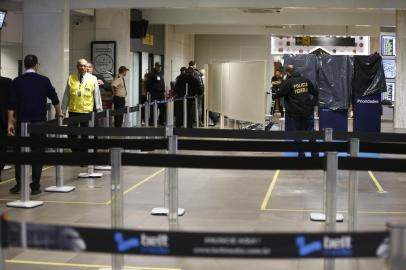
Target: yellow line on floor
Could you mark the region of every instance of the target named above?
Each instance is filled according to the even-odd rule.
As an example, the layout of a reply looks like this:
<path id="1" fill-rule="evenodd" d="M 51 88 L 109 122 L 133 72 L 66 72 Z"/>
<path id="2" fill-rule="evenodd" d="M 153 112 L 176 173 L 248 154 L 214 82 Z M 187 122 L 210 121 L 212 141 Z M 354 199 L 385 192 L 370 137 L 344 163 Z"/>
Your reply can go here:
<path id="1" fill-rule="evenodd" d="M 107 265 L 85 264 L 64 263 L 54 262 L 41 261 L 19 260 L 6 260 L 6 263 L 11 264 L 18 264 L 35 265 L 54 266 L 58 266 L 88 268 L 111 268 L 111 265 Z M 150 267 L 145 267 L 129 266 L 125 266 L 125 269 L 146 270 L 181 270 L 178 268 L 172 268 Z"/>
<path id="2" fill-rule="evenodd" d="M 261 210 L 266 210 L 266 208 L 271 197 L 272 192 L 275 186 L 278 176 L 280 172 L 280 170 L 276 170 L 276 171 L 270 184 L 268 190 L 264 199 L 261 206 Z"/>
<path id="3" fill-rule="evenodd" d="M 139 187 L 153 178 L 163 172 L 164 172 L 165 169 L 163 167 L 162 169 L 143 179 L 139 182 L 135 184 L 131 187 L 126 190 L 123 194 L 125 195 L 137 188 Z M 110 205 L 111 203 L 111 199 L 104 204 Z"/>
<path id="4" fill-rule="evenodd" d="M 8 179 L 4 181 L 0 182 L 0 185 L 2 185 L 10 182 L 15 180 L 17 178 L 10 178 L 12 179 Z M 55 166 L 50 166 L 48 167 L 43 168 L 42 172 L 43 171 L 45 171 Z"/>
<path id="5" fill-rule="evenodd" d="M 316 210 L 306 209 L 285 209 L 269 208 L 265 208 L 267 209 L 262 209 L 266 211 L 281 212 L 321 212 L 321 209 Z M 368 214 L 387 215 L 406 215 L 406 212 L 397 211 L 399 212 L 393 211 L 358 211 L 359 214 Z M 338 211 L 336 212 L 343 213 L 347 213 L 347 211 Z"/>
<path id="6" fill-rule="evenodd" d="M 376 186 L 378 190 L 379 193 L 386 193 L 386 192 L 382 187 L 380 183 L 377 179 L 372 172 L 373 171 L 368 171 L 368 173 L 370 177 Z"/>

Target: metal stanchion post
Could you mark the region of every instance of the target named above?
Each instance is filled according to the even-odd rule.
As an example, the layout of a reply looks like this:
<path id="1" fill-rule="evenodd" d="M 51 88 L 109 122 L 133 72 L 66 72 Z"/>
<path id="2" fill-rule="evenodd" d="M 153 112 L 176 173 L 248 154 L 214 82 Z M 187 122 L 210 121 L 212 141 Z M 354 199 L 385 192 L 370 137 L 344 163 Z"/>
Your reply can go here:
<path id="1" fill-rule="evenodd" d="M 326 155 L 327 160 L 326 165 L 327 198 L 326 203 L 326 219 L 325 228 L 326 232 L 335 232 L 336 228 L 337 199 L 337 181 L 338 163 L 338 159 L 337 152 L 327 152 Z M 324 259 L 324 270 L 334 270 L 335 264 L 335 259 Z"/>
<path id="2" fill-rule="evenodd" d="M 169 213 L 168 218 L 169 226 L 169 230 L 173 230 L 176 229 L 178 222 L 178 169 L 172 167 L 167 169 L 169 178 L 168 185 L 169 183 Z M 169 154 L 176 154 L 177 150 L 177 136 L 168 136 L 168 142 Z"/>
<path id="3" fill-rule="evenodd" d="M 30 192 L 29 169 L 29 165 L 25 164 L 21 164 L 19 168 L 15 168 L 21 170 L 21 174 L 20 172 L 21 177 L 20 181 L 21 189 L 20 200 L 15 201 L 7 203 L 7 206 L 11 207 L 20 208 L 32 208 L 43 205 L 43 201 L 30 201 Z M 21 136 L 23 137 L 27 137 L 29 136 L 28 131 L 28 123 L 24 122 L 25 123 L 21 123 Z M 25 153 L 31 152 L 29 147 L 21 147 L 22 152 Z"/>
<path id="4" fill-rule="evenodd" d="M 6 269 L 5 266 L 5 258 L 3 250 L 3 245 L 2 245 L 4 241 L 3 242 L 3 237 L 7 237 L 2 233 L 6 230 L 3 230 L 3 226 L 5 225 L 2 219 L 2 215 L 0 212 L 0 269 Z"/>
<path id="5" fill-rule="evenodd" d="M 126 107 L 125 120 L 125 127 L 131 127 L 131 122 L 130 115 L 131 117 L 130 111 L 130 107 L 128 106 Z"/>
<path id="6" fill-rule="evenodd" d="M 382 243 L 380 249 L 380 253 L 385 253 L 385 247 L 387 252 L 389 247 L 389 260 L 390 270 L 400 270 L 405 268 L 406 262 L 406 227 L 403 225 L 390 225 L 390 236 L 389 243 Z M 384 255 L 386 254 L 381 254 Z"/>
<path id="7" fill-rule="evenodd" d="M 199 128 L 200 121 L 199 118 L 199 107 L 198 98 L 197 94 L 194 98 L 195 108 L 195 115 L 196 127 Z"/>
<path id="8" fill-rule="evenodd" d="M 109 128 L 110 126 L 110 120 L 111 122 L 110 115 L 110 109 L 108 109 L 104 112 L 106 113 L 104 120 L 103 118 L 103 125 L 105 128 Z M 111 170 L 111 166 L 109 165 L 102 165 L 100 166 L 95 166 L 94 169 L 97 170 L 102 170 L 109 171 Z M 110 136 L 106 136 L 105 139 L 110 139 Z"/>
<path id="9" fill-rule="evenodd" d="M 326 221 L 327 193 L 327 174 L 328 173 L 324 172 L 323 191 L 323 209 L 321 213 L 311 213 L 309 218 L 313 221 Z M 333 140 L 333 129 L 331 128 L 326 128 L 324 131 L 324 141 L 327 142 L 332 142 Z M 336 221 L 341 223 L 344 219 L 342 214 L 340 213 L 336 213 Z"/>
<path id="10" fill-rule="evenodd" d="M 170 170 L 166 168 L 164 176 L 164 206 L 162 207 L 157 207 L 152 209 L 151 214 L 154 215 L 168 215 L 169 213 L 169 209 L 168 209 L 170 202 L 169 203 L 170 194 L 169 196 L 170 191 L 169 186 Z M 176 148 L 174 151 L 171 147 L 170 138 L 171 137 L 173 137 L 174 109 L 174 103 L 173 99 L 172 99 L 168 101 L 166 111 L 166 122 L 165 135 L 168 139 L 168 150 L 171 151 L 171 149 L 176 153 Z M 182 208 L 178 208 L 178 215 L 181 216 L 185 214 L 185 210 Z M 173 146 L 177 146 L 177 142 L 176 144 Z M 175 176 L 177 173 L 176 171 Z"/>
<path id="11" fill-rule="evenodd" d="M 110 151 L 111 164 L 112 168 L 111 179 L 111 225 L 112 229 L 122 229 L 124 225 L 124 212 L 123 191 L 122 168 L 121 164 L 123 148 L 111 148 Z M 112 270 L 122 270 L 124 265 L 124 259 L 123 255 L 112 255 Z"/>
<path id="12" fill-rule="evenodd" d="M 136 113 L 136 127 L 142 127 L 142 109 L 143 105 L 139 104 L 138 107 L 138 111 Z"/>
<path id="13" fill-rule="evenodd" d="M 183 128 L 187 128 L 187 121 L 188 117 L 187 112 L 187 105 L 188 89 L 188 83 L 186 83 L 185 95 L 183 101 Z"/>
<path id="14" fill-rule="evenodd" d="M 144 117 L 144 123 L 145 127 L 149 127 L 149 122 L 150 108 L 148 100 L 146 103 L 145 101 L 144 108 L 145 112 Z"/>
<path id="15" fill-rule="evenodd" d="M 50 192 L 54 192 L 67 193 L 72 191 L 75 190 L 75 186 L 64 186 L 63 166 L 64 165 L 57 165 L 56 168 L 56 186 L 51 186 L 46 188 L 45 191 Z M 63 124 L 63 118 L 59 117 L 58 118 L 58 126 L 62 126 Z M 61 148 L 57 148 L 56 151 L 58 153 L 63 153 L 63 149 Z M 57 138 L 62 138 L 62 135 L 57 135 Z"/>
<path id="16" fill-rule="evenodd" d="M 358 171 L 352 170 L 349 173 L 349 177 L 348 200 L 348 231 L 351 232 L 355 231 L 357 228 L 357 219 L 358 197 L 358 181 L 359 183 L 358 175 Z M 358 157 L 359 153 L 359 138 L 350 138 L 350 153 L 351 157 Z"/>
<path id="17" fill-rule="evenodd" d="M 158 104 L 156 100 L 154 103 L 153 101 L 153 124 L 156 129 L 158 126 Z"/>
<path id="18" fill-rule="evenodd" d="M 95 173 L 94 170 L 94 165 L 88 165 L 88 168 L 87 173 L 81 173 L 77 176 L 80 178 L 101 178 L 103 175 L 103 173 Z M 91 118 L 89 121 L 89 127 L 94 127 L 95 125 L 95 112 L 92 112 L 91 114 Z M 94 183 L 92 179 L 90 179 L 88 185 L 89 183 L 89 187 L 93 188 L 94 187 Z M 88 149 L 89 154 L 94 152 L 94 149 Z M 89 136 L 89 139 L 93 139 L 93 136 Z"/>

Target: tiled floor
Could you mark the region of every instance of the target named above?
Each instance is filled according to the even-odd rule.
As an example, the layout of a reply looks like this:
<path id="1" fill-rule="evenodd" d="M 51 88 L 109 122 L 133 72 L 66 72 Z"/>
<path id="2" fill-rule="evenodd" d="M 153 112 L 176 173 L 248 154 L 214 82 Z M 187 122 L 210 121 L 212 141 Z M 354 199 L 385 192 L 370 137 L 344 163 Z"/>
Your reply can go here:
<path id="1" fill-rule="evenodd" d="M 280 171 L 279 176 L 274 178 L 276 171 L 210 170 L 190 169 L 179 169 L 180 206 L 186 209 L 186 213 L 179 221 L 179 230 L 191 231 L 286 232 L 315 232 L 324 230 L 324 224 L 311 222 L 308 216 L 312 210 L 320 210 L 322 206 L 322 191 L 323 171 Z M 86 168 L 64 167 L 65 183 L 76 186 L 76 191 L 67 194 L 45 193 L 35 196 L 35 200 L 44 200 L 44 206 L 29 210 L 6 208 L 5 202 L 19 198 L 7 192 L 14 182 L 5 180 L 13 178 L 12 171 L 6 171 L 0 184 L 0 210 L 7 213 L 10 219 L 45 223 L 103 227 L 110 227 L 110 198 L 109 171 L 102 178 L 95 181 L 95 188 L 90 188 L 88 180 L 79 179 L 75 176 Z M 405 175 L 397 173 L 372 173 L 387 193 L 377 193 L 378 189 L 367 172 L 360 172 L 359 230 L 384 230 L 388 222 L 395 223 L 406 223 Z M 124 188 L 129 191 L 125 196 L 125 228 L 168 230 L 167 217 L 150 216 L 150 209 L 163 205 L 163 184 L 164 174 L 160 168 L 123 167 Z M 125 256 L 125 265 L 136 267 L 131 269 L 167 270 L 171 269 L 194 270 L 238 270 L 253 269 L 257 270 L 282 269 L 323 269 L 323 260 L 240 260 L 218 259 L 163 258 L 139 256 Z M 107 255 L 10 249 L 6 253 L 6 270 L 24 269 L 41 270 L 96 269 L 110 264 L 111 256 Z M 359 269 L 378 270 L 385 269 L 384 261 L 376 259 L 368 260 L 336 260 L 336 269 Z M 338 185 L 338 207 L 347 219 L 347 191 L 348 171 L 340 171 Z M 44 170 L 42 181 L 43 187 L 54 185 L 55 167 Z M 275 184 L 269 200 L 263 202 L 272 180 Z M 339 231 L 346 231 L 346 222 L 337 225 Z M 389 126 L 386 131 L 392 131 Z M 256 153 L 261 156 L 266 153 Z"/>

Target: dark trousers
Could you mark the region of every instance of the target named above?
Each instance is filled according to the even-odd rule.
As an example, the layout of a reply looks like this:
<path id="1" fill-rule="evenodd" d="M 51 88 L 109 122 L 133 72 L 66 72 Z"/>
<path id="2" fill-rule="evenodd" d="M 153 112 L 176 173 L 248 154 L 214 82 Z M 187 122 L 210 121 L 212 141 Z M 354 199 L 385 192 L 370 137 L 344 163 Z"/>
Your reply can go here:
<path id="1" fill-rule="evenodd" d="M 145 104 L 145 103 L 147 100 L 147 96 L 142 95 L 140 100 L 139 104 Z M 145 107 L 142 107 L 141 110 L 141 116 L 142 122 L 145 118 Z"/>
<path id="2" fill-rule="evenodd" d="M 113 97 L 114 109 L 115 110 L 121 109 L 125 107 L 125 97 L 121 97 L 115 96 Z M 114 126 L 117 127 L 122 127 L 123 121 L 123 114 L 114 117 Z"/>
<path id="3" fill-rule="evenodd" d="M 314 131 L 314 118 L 313 113 L 312 115 L 306 116 L 292 116 L 286 115 L 285 120 L 285 130 L 288 131 Z M 299 152 L 299 156 L 305 156 L 304 152 Z M 312 153 L 312 157 L 318 155 L 318 153 Z"/>
<path id="4" fill-rule="evenodd" d="M 40 188 L 40 181 L 42 173 L 43 164 L 38 163 L 34 163 L 30 165 L 32 166 L 32 178 L 31 189 L 36 189 Z M 18 186 L 21 186 L 21 164 L 17 163 L 16 165 L 15 163 L 15 174 L 16 182 Z M 45 151 L 45 148 L 41 147 L 42 148 L 33 148 L 32 147 L 31 152 L 36 153 L 41 153 Z M 17 122 L 16 134 L 17 138 L 21 136 L 21 127 L 20 129 L 21 124 Z M 46 136 L 43 134 L 31 134 L 30 137 L 35 138 L 43 138 Z M 17 147 L 13 149 L 16 152 L 21 152 L 21 148 Z"/>
<path id="5" fill-rule="evenodd" d="M 86 127 L 90 126 L 88 124 L 88 122 L 80 122 L 82 123 L 73 124 L 69 126 L 75 126 Z M 69 117 L 81 116 L 85 114 L 87 113 L 83 113 L 69 112 Z M 86 150 L 81 148 L 71 148 L 72 152 L 86 152 Z M 78 138 L 78 136 L 74 135 L 68 135 L 68 138 Z M 88 138 L 88 136 L 81 136 L 81 138 Z"/>
<path id="6" fill-rule="evenodd" d="M 2 137 L 6 137 L 7 135 L 7 129 L 0 126 L 0 138 Z M 0 178 L 1 176 L 1 172 L 4 168 L 5 167 L 5 163 L 4 162 L 0 162 Z M 5 144 L 4 146 L 0 146 L 0 152 L 5 152 L 7 150 L 7 146 Z"/>
<path id="7" fill-rule="evenodd" d="M 179 128 L 183 127 L 183 115 L 184 111 L 183 106 L 183 100 L 181 101 L 176 101 L 175 104 L 175 113 L 176 123 L 176 127 Z M 194 106 L 193 108 L 194 103 L 193 100 L 189 99 L 187 101 L 187 128 L 192 128 L 193 126 L 193 112 Z"/>

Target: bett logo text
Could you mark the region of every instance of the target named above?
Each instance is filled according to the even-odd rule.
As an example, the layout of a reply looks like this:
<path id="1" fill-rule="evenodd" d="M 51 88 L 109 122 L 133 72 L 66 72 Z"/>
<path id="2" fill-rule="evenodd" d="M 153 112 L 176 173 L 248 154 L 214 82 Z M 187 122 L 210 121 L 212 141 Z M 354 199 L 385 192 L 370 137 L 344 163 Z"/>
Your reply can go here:
<path id="1" fill-rule="evenodd" d="M 317 240 L 307 243 L 306 242 L 306 237 L 302 236 L 298 236 L 296 239 L 296 245 L 298 249 L 299 256 L 304 257 L 311 255 L 315 253 L 320 253 L 325 256 L 341 256 L 346 257 L 352 255 L 352 240 L 350 236 L 344 236 L 346 235 L 336 238 L 332 238 L 324 235 L 323 239 Z"/>

